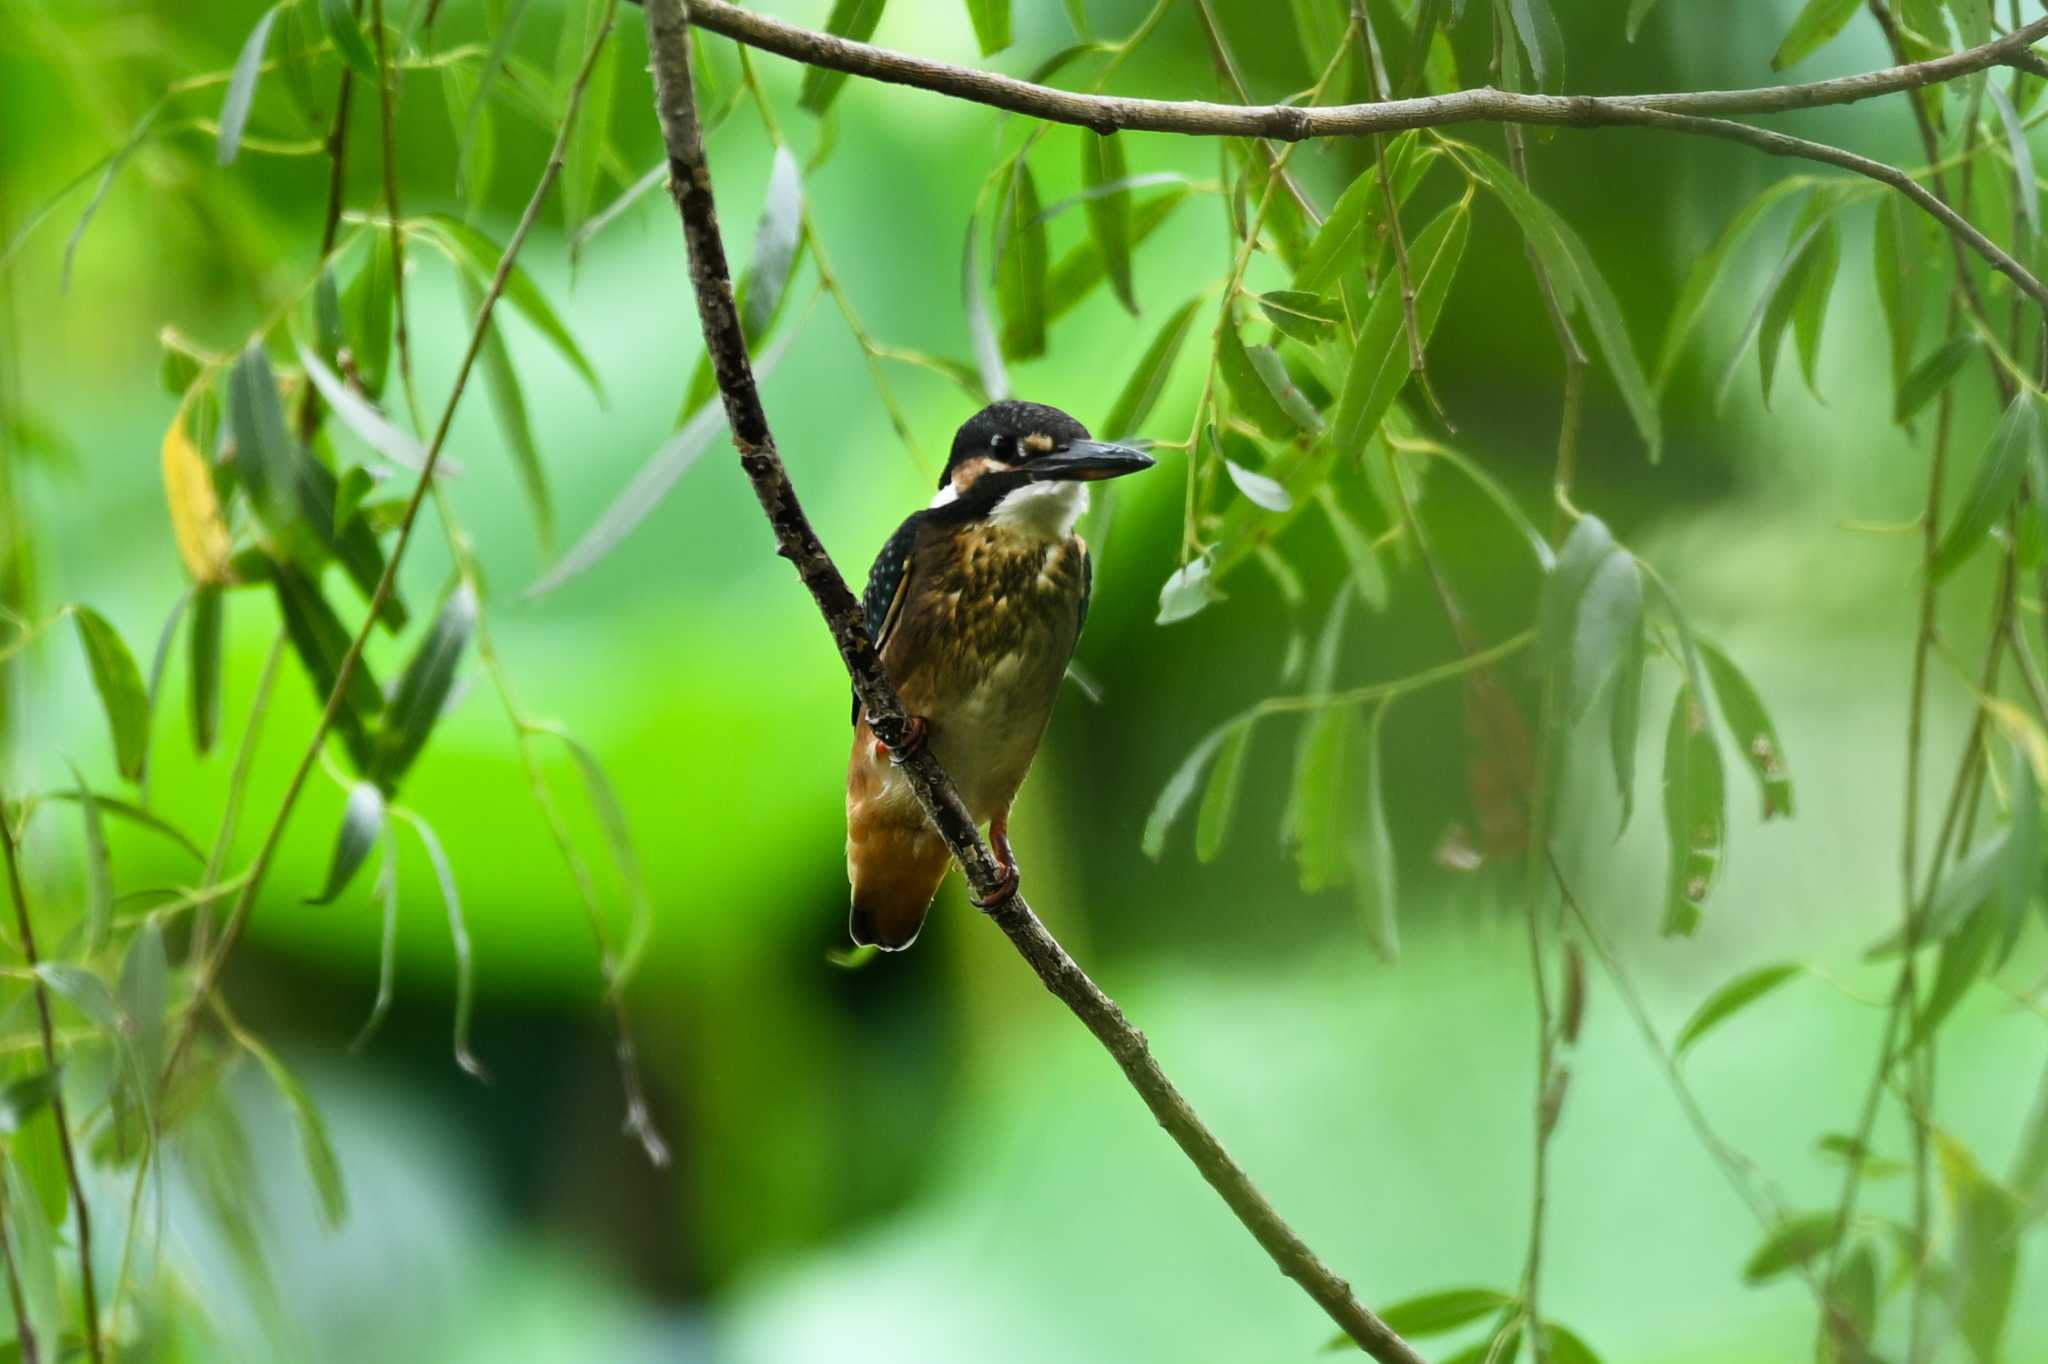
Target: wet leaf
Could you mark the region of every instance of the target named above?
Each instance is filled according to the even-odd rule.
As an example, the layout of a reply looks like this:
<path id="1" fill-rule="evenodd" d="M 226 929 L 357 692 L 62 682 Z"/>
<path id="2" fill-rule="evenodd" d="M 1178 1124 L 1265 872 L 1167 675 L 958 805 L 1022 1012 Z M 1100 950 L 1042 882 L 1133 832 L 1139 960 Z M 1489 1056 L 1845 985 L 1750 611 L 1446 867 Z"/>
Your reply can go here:
<path id="1" fill-rule="evenodd" d="M 146 759 L 149 728 L 149 704 L 139 668 L 124 642 L 109 622 L 94 609 L 81 605 L 72 607 L 72 616 L 94 688 L 109 724 L 119 772 L 130 781 L 139 780 Z"/>
<path id="2" fill-rule="evenodd" d="M 1714 991 L 1698 1008 L 1682 1027 L 1673 1044 L 1673 1057 L 1680 1056 L 1717 1025 L 1789 980 L 1803 973 L 1804 968 L 1796 964 L 1786 963 L 1761 967 L 1740 975 Z"/>
<path id="3" fill-rule="evenodd" d="M 1793 791 L 1781 740 L 1757 692 L 1731 659 L 1711 642 L 1696 638 L 1696 644 L 1720 707 L 1720 713 L 1744 761 L 1758 781 L 1762 802 L 1762 818 L 1766 820 L 1782 815 L 1789 817 L 1794 813 Z"/>
<path id="4" fill-rule="evenodd" d="M 383 831 L 385 815 L 384 795 L 373 781 L 359 781 L 350 788 L 324 884 L 318 894 L 305 900 L 305 904 L 318 906 L 332 903 L 348 885 Z"/>
<path id="5" fill-rule="evenodd" d="M 1664 773 L 1664 810 L 1671 855 L 1662 932 L 1668 934 L 1689 934 L 1697 926 L 1699 907 L 1712 887 L 1723 858 L 1725 835 L 1725 786 L 1720 754 L 1705 705 L 1688 682 L 1677 693 L 1667 731 Z"/>
<path id="6" fill-rule="evenodd" d="M 1950 575 L 1975 553 L 2015 499 L 2030 460 L 2043 448 L 2043 401 L 2023 386 L 2009 405 L 1977 467 L 1970 488 L 1935 553 L 1929 572 L 1937 583 Z"/>
<path id="7" fill-rule="evenodd" d="M 1082 184 L 1090 193 L 1085 202 L 1090 234 L 1099 252 L 1112 287 L 1122 305 L 1135 316 L 1138 311 L 1131 278 L 1131 192 L 1128 187 L 1113 188 L 1128 179 L 1122 139 L 1115 135 L 1104 136 L 1079 128 Z"/>
<path id="8" fill-rule="evenodd" d="M 386 791 L 394 791 L 426 741 L 443 710 L 453 684 L 456 669 L 475 628 L 478 610 L 477 598 L 466 583 L 455 587 L 397 683 L 376 747 L 376 754 L 368 775 Z"/>
<path id="9" fill-rule="evenodd" d="M 836 0 L 825 24 L 826 32 L 858 42 L 865 42 L 872 36 L 883 11 L 885 0 Z M 800 106 L 816 115 L 824 114 L 845 82 L 846 73 L 809 65 L 805 71 L 799 98 Z"/>
<path id="10" fill-rule="evenodd" d="M 1109 440 L 1122 440 L 1139 433 L 1170 377 L 1172 368 L 1192 328 L 1202 297 L 1190 299 L 1171 315 L 1151 342 L 1101 427 L 1102 434 Z"/>
<path id="11" fill-rule="evenodd" d="M 1226 732 L 1211 770 L 1198 815 L 1195 846 L 1197 861 L 1204 863 L 1212 862 L 1223 845 L 1237 807 L 1245 757 L 1252 728 L 1252 718 L 1246 717 L 1232 725 Z"/>
<path id="12" fill-rule="evenodd" d="M 218 163 L 224 166 L 232 163 L 238 153 L 261 72 L 271 29 L 283 5 L 279 4 L 266 10 L 251 31 L 238 55 L 229 79 L 218 121 Z"/>

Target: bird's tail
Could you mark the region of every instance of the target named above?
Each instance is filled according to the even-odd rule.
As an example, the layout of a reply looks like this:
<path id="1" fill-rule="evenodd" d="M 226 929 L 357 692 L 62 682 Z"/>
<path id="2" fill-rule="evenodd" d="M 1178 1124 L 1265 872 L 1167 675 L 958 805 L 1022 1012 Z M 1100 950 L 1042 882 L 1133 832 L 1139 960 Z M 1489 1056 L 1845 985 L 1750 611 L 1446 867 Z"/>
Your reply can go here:
<path id="1" fill-rule="evenodd" d="M 854 829 L 848 839 L 848 868 L 852 889 L 849 927 L 854 943 L 895 951 L 909 947 L 917 936 L 951 861 L 945 842 L 931 828 L 890 824 Z"/>

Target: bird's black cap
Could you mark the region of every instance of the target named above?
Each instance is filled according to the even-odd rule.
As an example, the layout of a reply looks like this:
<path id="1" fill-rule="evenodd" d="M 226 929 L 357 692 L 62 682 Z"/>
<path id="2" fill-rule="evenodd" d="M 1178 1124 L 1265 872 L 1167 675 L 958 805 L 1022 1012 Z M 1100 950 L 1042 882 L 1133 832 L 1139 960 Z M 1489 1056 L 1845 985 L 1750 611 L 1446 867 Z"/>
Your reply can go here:
<path id="1" fill-rule="evenodd" d="M 945 487 L 960 464 L 982 457 L 1008 464 L 1022 464 L 1035 456 L 1049 454 L 1090 439 L 1090 432 L 1081 422 L 1059 409 L 1046 404 L 1017 400 L 1005 400 L 987 405 L 958 429 L 939 486 Z"/>

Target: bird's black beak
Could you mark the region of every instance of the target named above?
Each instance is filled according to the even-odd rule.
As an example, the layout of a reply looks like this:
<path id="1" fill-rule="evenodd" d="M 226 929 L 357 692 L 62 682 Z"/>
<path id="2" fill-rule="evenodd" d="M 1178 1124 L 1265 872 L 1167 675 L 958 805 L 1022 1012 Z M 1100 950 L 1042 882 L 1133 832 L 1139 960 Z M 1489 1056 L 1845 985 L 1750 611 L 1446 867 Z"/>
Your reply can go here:
<path id="1" fill-rule="evenodd" d="M 1031 460 L 1025 466 L 1035 480 L 1095 481 L 1119 477 L 1151 468 L 1157 462 L 1150 456 L 1132 447 L 1091 441 L 1076 441 L 1064 448 Z"/>

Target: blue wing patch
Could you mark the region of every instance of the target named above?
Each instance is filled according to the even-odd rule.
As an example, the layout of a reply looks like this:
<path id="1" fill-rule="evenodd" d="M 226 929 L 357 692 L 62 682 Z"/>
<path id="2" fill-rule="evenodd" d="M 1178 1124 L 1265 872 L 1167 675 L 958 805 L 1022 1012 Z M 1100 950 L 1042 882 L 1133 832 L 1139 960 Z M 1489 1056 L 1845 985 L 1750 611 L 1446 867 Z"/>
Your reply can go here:
<path id="1" fill-rule="evenodd" d="M 899 616 L 922 514 L 916 513 L 907 519 L 886 542 L 871 568 L 863 598 L 864 624 L 879 654 Z M 859 724 L 861 709 L 856 695 L 852 709 L 852 723 Z"/>

